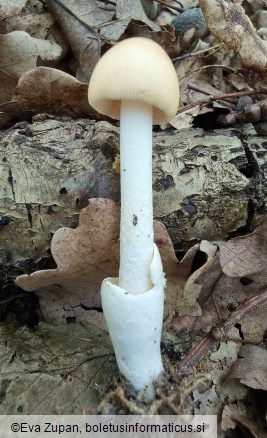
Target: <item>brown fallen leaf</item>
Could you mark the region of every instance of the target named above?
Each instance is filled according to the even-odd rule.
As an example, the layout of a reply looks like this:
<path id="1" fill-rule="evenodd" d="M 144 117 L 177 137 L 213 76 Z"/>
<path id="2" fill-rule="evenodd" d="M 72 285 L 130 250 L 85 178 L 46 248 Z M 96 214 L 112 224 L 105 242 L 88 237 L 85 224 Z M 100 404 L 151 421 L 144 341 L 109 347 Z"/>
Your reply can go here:
<path id="1" fill-rule="evenodd" d="M 218 251 L 214 257 L 210 260 L 209 266 L 200 270 L 198 275 L 194 272 L 193 274 L 189 273 L 188 280 L 188 284 L 191 284 L 190 274 L 191 274 L 193 279 L 192 292 L 189 292 L 192 301 L 186 312 L 183 312 L 183 317 L 179 312 L 179 307 L 177 302 L 176 312 L 171 322 L 171 326 L 176 333 L 185 331 L 194 335 L 202 336 L 209 332 L 210 329 L 223 321 L 227 321 L 231 316 L 231 312 L 235 310 L 239 304 L 248 298 L 258 294 L 267 284 L 266 274 L 255 274 L 252 279 L 245 274 L 240 278 L 236 276 L 232 277 L 224 274 L 221 267 Z M 256 308 L 253 312 L 246 314 L 232 329 L 227 332 L 227 339 L 240 340 L 257 343 L 262 342 L 267 328 L 266 314 L 267 302 Z M 201 316 L 191 316 L 191 309 L 194 304 L 194 290 L 199 287 L 198 298 L 195 294 L 196 305 L 201 307 Z M 185 310 L 184 303 L 188 297 L 182 295 L 180 307 Z M 176 283 L 180 281 L 177 276 Z M 180 262 L 178 269 L 182 266 Z"/>
<path id="2" fill-rule="evenodd" d="M 15 110 L 18 115 L 22 113 L 44 113 L 62 115 L 68 115 L 74 117 L 83 117 L 87 115 L 95 114 L 95 110 L 88 104 L 88 85 L 80 82 L 72 76 L 60 70 L 46 67 L 38 67 L 25 73 L 20 79 L 16 88 L 12 102 L 4 106 L 5 112 L 13 115 Z"/>
<path id="3" fill-rule="evenodd" d="M 224 406 L 222 414 L 221 425 L 222 430 L 225 431 L 231 429 L 235 429 L 236 425 L 235 421 L 233 421 L 233 417 L 239 416 L 242 415 L 242 416 L 246 415 L 246 410 L 242 402 L 239 401 L 235 404 L 228 404 Z"/>
<path id="4" fill-rule="evenodd" d="M 224 406 L 222 414 L 221 427 L 224 432 L 230 429 L 235 429 L 237 426 L 244 434 L 244 436 L 248 436 L 254 438 L 265 438 L 266 434 L 262 427 L 261 429 L 257 418 L 255 422 L 255 419 L 248 418 L 247 410 L 243 402 L 239 401 L 235 403 L 229 403 Z"/>
<path id="5" fill-rule="evenodd" d="M 80 310 L 96 310 L 101 307 L 100 296 L 100 289 L 103 279 L 107 277 L 117 277 L 119 269 L 119 223 L 120 213 L 118 205 L 110 199 L 89 199 L 89 205 L 80 212 L 79 226 L 75 229 L 61 228 L 56 231 L 51 241 L 51 251 L 58 268 L 34 272 L 30 275 L 22 275 L 16 278 L 16 284 L 27 291 L 34 291 L 42 289 L 40 302 L 42 313 L 47 320 L 62 320 L 66 315 L 78 318 L 84 318 Z M 155 241 L 158 245 L 162 258 L 164 269 L 167 274 L 173 272 L 178 262 L 175 256 L 171 241 L 165 228 L 162 224 L 155 222 Z M 168 298 L 168 287 L 166 294 Z"/>
<path id="6" fill-rule="evenodd" d="M 230 277 L 246 277 L 263 271 L 266 269 L 267 257 L 267 222 L 266 222 L 255 230 L 255 231 L 248 235 L 234 238 L 226 242 L 219 244 L 220 250 L 219 256 L 223 272 Z"/>
<path id="7" fill-rule="evenodd" d="M 253 26 L 249 18 L 240 4 L 234 4 L 224 0 L 220 1 L 208 0 L 199 0 L 199 4 L 202 10 L 209 28 L 211 32 L 227 45 L 230 48 L 238 52 L 242 60 L 243 65 L 252 69 L 266 71 L 267 67 L 267 48 L 262 39 L 257 35 L 256 30 Z"/>
<path id="8" fill-rule="evenodd" d="M 240 348 L 238 355 L 239 357 L 233 365 L 232 369 L 228 375 L 228 379 L 240 379 L 241 383 L 251 388 L 267 391 L 267 351 L 255 345 L 245 345 Z"/>
<path id="9" fill-rule="evenodd" d="M 51 251 L 58 267 L 54 269 L 38 271 L 30 275 L 24 275 L 17 277 L 16 282 L 19 286 L 26 290 L 30 291 L 54 285 L 59 285 L 65 292 L 86 302 L 87 307 L 100 307 L 100 301 L 99 291 L 102 280 L 106 277 L 113 276 L 117 274 L 119 251 L 118 241 L 119 235 L 119 210 L 117 206 L 113 201 L 106 199 L 90 199 L 88 207 L 81 210 L 79 224 L 77 228 L 73 229 L 65 227 L 58 229 L 53 236 L 51 244 Z"/>

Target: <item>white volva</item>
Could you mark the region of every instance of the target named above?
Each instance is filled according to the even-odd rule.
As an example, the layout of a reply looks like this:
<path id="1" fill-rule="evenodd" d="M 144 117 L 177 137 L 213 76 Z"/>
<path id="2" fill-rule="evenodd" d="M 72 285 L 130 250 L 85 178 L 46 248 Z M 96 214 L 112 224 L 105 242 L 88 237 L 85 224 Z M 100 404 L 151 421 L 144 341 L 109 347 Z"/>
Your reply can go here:
<path id="1" fill-rule="evenodd" d="M 150 276 L 151 280 L 154 285 L 149 291 L 138 295 L 130 293 L 126 290 L 118 287 L 118 279 L 114 278 L 108 278 L 103 281 L 101 290 L 102 304 L 105 317 L 114 349 L 118 365 L 121 372 L 133 385 L 136 390 L 145 390 L 148 398 L 152 399 L 155 395 L 153 383 L 159 376 L 163 370 L 160 349 L 161 334 L 163 319 L 164 291 L 165 281 L 162 268 L 161 259 L 156 245 L 154 245 L 154 252 L 150 268 Z"/>

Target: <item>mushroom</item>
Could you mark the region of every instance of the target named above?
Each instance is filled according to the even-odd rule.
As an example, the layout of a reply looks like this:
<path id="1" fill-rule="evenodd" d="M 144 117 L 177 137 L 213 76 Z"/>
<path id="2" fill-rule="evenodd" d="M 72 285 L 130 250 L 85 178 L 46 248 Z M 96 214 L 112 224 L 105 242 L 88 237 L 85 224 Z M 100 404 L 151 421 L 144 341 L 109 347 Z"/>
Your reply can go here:
<path id="1" fill-rule="evenodd" d="M 158 44 L 148 38 L 134 37 L 120 42 L 107 51 L 97 64 L 92 74 L 89 86 L 89 104 L 100 113 L 115 119 L 120 119 L 120 162 L 121 186 L 120 258 L 119 278 L 108 278 L 103 281 L 101 288 L 102 306 L 120 371 L 133 385 L 136 390 L 146 390 L 149 397 L 153 397 L 153 381 L 158 378 L 163 369 L 160 352 L 160 344 L 163 316 L 164 294 L 165 280 L 160 257 L 157 247 L 154 243 L 153 226 L 152 173 L 152 125 L 167 122 L 176 115 L 179 99 L 179 86 L 176 72 L 168 55 Z"/>

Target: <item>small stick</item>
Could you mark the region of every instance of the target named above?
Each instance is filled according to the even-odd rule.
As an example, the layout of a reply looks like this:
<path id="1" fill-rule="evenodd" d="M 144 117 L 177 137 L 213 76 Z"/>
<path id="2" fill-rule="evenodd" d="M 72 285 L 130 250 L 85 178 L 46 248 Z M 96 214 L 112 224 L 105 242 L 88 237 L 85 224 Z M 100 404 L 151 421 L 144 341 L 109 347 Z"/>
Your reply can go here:
<path id="1" fill-rule="evenodd" d="M 210 97 L 212 96 L 212 98 L 217 98 L 219 97 L 220 99 L 229 98 L 234 98 L 242 96 L 252 95 L 254 94 L 261 93 L 261 91 L 249 90 L 242 91 L 238 92 L 226 93 L 221 93 L 217 95 L 212 95 L 209 91 L 205 90 L 200 87 L 190 83 L 188 83 L 187 86 L 187 88 L 197 92 L 202 93 Z M 266 93 L 266 91 L 263 92 Z"/>
<path id="2" fill-rule="evenodd" d="M 214 344 L 219 342 L 225 337 L 225 333 L 237 323 L 245 316 L 257 307 L 267 301 L 267 290 L 265 289 L 264 291 L 256 295 L 254 295 L 244 300 L 230 316 L 227 321 L 219 323 L 211 328 L 209 332 L 201 340 L 196 346 L 192 348 L 190 352 L 185 356 L 179 364 L 180 369 L 181 368 L 185 367 L 189 368 L 193 367 L 202 357 L 203 355 L 207 353 Z"/>
<path id="3" fill-rule="evenodd" d="M 104 3 L 110 4 L 114 6 L 116 6 L 116 2 L 111 0 L 97 0 Z"/>
<path id="4" fill-rule="evenodd" d="M 179 12 L 183 12 L 185 9 L 178 6 L 171 5 L 166 2 L 163 0 L 154 0 L 161 5 L 174 10 Z"/>
<path id="5" fill-rule="evenodd" d="M 185 106 L 178 110 L 176 114 L 177 115 L 186 111 L 199 105 L 204 106 L 204 105 L 208 105 L 210 102 L 220 100 L 224 100 L 228 98 L 234 98 L 242 96 L 252 95 L 259 94 L 267 94 L 267 92 L 265 91 L 247 90 L 249 91 L 245 91 L 230 93 L 222 93 L 217 95 L 213 95 L 211 94 L 205 99 L 200 99 Z M 207 92 L 206 92 L 202 94 L 207 94 Z M 192 87 L 189 88 L 193 89 Z M 198 91 L 200 90 L 195 90 Z"/>
<path id="6" fill-rule="evenodd" d="M 216 53 L 221 47 L 222 49 L 223 43 L 221 43 L 214 46 L 209 47 L 205 49 L 200 50 L 195 52 L 189 53 L 173 58 L 172 59 L 173 63 L 175 61 L 180 61 L 180 60 L 192 57 L 197 56 L 204 53 L 214 50 L 214 52 L 212 52 L 212 54 Z"/>

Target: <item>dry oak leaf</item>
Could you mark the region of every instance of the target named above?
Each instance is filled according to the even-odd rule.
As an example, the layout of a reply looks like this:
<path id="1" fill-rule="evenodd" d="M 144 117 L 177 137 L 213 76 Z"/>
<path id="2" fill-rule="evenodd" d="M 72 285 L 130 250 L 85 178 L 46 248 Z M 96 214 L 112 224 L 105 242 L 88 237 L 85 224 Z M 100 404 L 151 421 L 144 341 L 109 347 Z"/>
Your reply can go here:
<path id="1" fill-rule="evenodd" d="M 40 63 L 42 61 L 55 60 L 59 58 L 62 50 L 58 44 L 49 41 L 33 38 L 27 33 L 23 31 L 15 31 L 5 35 L 0 35 L 0 57 L 1 61 L 0 78 L 0 103 L 3 103 L 12 99 L 18 79 L 27 71 L 36 67 L 37 61 Z"/>
<path id="2" fill-rule="evenodd" d="M 115 203 L 108 199 L 93 199 L 89 199 L 89 205 L 80 212 L 79 224 L 77 228 L 73 229 L 65 227 L 59 228 L 55 233 L 51 242 L 51 251 L 57 265 L 57 269 L 52 269 L 34 272 L 30 275 L 20 275 L 16 280 L 17 285 L 28 291 L 33 291 L 40 288 L 45 288 L 56 284 L 61 286 L 65 292 L 76 296 L 82 301 L 86 300 L 86 304 L 91 307 L 99 307 L 100 303 L 99 291 L 102 280 L 106 277 L 112 276 L 117 273 L 119 254 L 119 247 L 118 243 L 119 233 L 119 209 Z"/>
<path id="3" fill-rule="evenodd" d="M 114 277 L 118 275 L 119 267 L 119 236 L 120 210 L 117 204 L 112 200 L 103 198 L 91 198 L 87 207 L 81 210 L 79 224 L 76 229 L 64 227 L 57 230 L 52 238 L 51 247 L 52 254 L 57 264 L 57 269 L 53 269 L 34 272 L 30 275 L 21 275 L 16 278 L 16 284 L 27 291 L 34 291 L 40 289 L 44 292 L 53 291 L 50 300 L 54 301 L 48 305 L 45 301 L 45 295 L 42 295 L 41 309 L 44 316 L 49 320 L 49 313 L 54 313 L 52 316 L 55 320 L 55 312 L 63 318 L 64 308 L 70 316 L 70 310 L 81 305 L 89 309 L 100 307 L 100 289 L 102 281 L 107 277 Z M 158 245 L 161 254 L 164 269 L 167 274 L 173 271 L 178 264 L 170 238 L 164 225 L 155 222 L 154 228 L 155 232 L 155 241 Z M 63 301 L 55 304 L 57 290 Z M 75 315 L 79 320 L 80 314 L 78 308 Z M 56 305 L 59 310 L 55 310 Z M 168 288 L 166 293 L 168 297 Z"/>
<path id="4" fill-rule="evenodd" d="M 12 103 L 5 105 L 5 110 L 8 114 L 10 108 L 11 114 L 16 110 L 13 103 L 18 103 L 17 111 L 21 114 L 22 111 L 37 113 L 47 113 L 68 115 L 74 117 L 83 117 L 86 115 L 95 114 L 95 110 L 88 104 L 88 85 L 80 82 L 72 76 L 60 70 L 47 67 L 38 67 L 27 72 L 20 78 L 15 91 L 15 95 L 12 100 Z"/>
<path id="5" fill-rule="evenodd" d="M 222 270 L 219 257 L 220 254 L 218 250 L 215 256 L 209 257 L 208 261 L 197 271 L 193 272 L 187 283 L 191 286 L 188 291 L 189 298 L 184 292 L 177 308 L 178 313 L 173 318 L 171 324 L 172 329 L 177 333 L 184 331 L 200 336 L 202 336 L 213 326 L 230 318 L 231 312 L 228 307 L 231 305 L 235 306 L 251 296 L 258 294 L 263 285 L 266 284 L 266 276 L 257 274 L 254 282 L 249 275 L 249 282 L 244 282 L 237 276 L 231 277 L 223 273 Z M 227 339 L 236 341 L 239 337 L 246 342 L 258 343 L 263 341 L 267 327 L 266 316 L 267 304 L 265 303 L 246 315 L 240 320 L 240 324 L 227 332 Z M 201 317 L 191 316 L 189 304 L 194 304 L 197 294 L 194 295 L 200 285 L 201 287 L 197 301 L 201 308 Z M 189 312 L 181 314 L 187 304 Z M 181 261 L 176 270 L 180 270 L 182 266 Z M 199 275 L 194 276 L 199 270 Z"/>
<path id="6" fill-rule="evenodd" d="M 239 53 L 242 60 L 243 65 L 250 68 L 258 70 L 267 69 L 267 47 L 264 42 L 257 34 L 256 31 L 241 5 L 231 3 L 225 0 L 216 1 L 212 0 L 199 0 L 199 4 L 203 12 L 210 31 L 229 47 Z"/>
<path id="7" fill-rule="evenodd" d="M 220 250 L 219 254 L 221 266 L 224 273 L 225 274 L 231 277 L 241 277 L 248 276 L 262 272 L 266 270 L 267 256 L 267 221 L 264 224 L 258 227 L 255 231 L 248 235 L 234 238 L 226 242 L 219 244 Z"/>
<path id="8" fill-rule="evenodd" d="M 240 379 L 241 383 L 251 388 L 267 391 L 267 352 L 266 350 L 255 345 L 245 345 L 240 348 L 238 355 L 239 357 L 233 365 L 232 369 L 228 375 L 228 378 L 233 378 Z"/>

